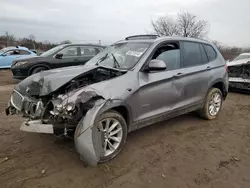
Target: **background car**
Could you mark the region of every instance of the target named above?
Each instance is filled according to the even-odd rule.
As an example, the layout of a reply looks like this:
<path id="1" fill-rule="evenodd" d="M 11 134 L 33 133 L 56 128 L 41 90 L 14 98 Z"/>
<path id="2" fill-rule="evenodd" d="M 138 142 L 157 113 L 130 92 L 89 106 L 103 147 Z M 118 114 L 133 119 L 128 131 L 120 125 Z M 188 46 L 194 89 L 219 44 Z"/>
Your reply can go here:
<path id="1" fill-rule="evenodd" d="M 227 62 L 229 75 L 229 87 L 232 89 L 243 90 L 250 91 L 250 53 L 243 53 L 241 54 L 231 61 L 229 62 Z"/>
<path id="2" fill-rule="evenodd" d="M 10 47 L 4 48 L 0 50 L 0 68 L 10 68 L 12 64 L 12 62 L 18 58 L 22 58 L 31 57 L 37 56 L 37 54 L 28 49 L 29 48 L 17 46 L 15 47 Z"/>
<path id="3" fill-rule="evenodd" d="M 32 57 L 24 59 L 17 59 L 15 62 L 14 60 L 11 69 L 13 74 L 13 78 L 16 79 L 23 79 L 33 74 L 43 71 L 51 69 L 70 66 L 83 65 L 89 60 L 101 51 L 102 51 L 104 47 L 103 46 L 95 45 L 73 44 L 63 44 L 65 45 L 60 45 L 49 50 L 36 57 Z"/>

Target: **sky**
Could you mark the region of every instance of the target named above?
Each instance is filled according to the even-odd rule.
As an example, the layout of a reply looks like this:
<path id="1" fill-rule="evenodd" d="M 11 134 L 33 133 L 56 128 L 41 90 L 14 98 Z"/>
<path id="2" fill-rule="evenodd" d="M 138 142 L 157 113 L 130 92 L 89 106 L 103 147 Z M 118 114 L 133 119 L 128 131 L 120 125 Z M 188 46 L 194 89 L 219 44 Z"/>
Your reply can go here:
<path id="1" fill-rule="evenodd" d="M 175 17 L 181 11 L 187 11 L 196 15 L 201 19 L 208 21 L 209 25 L 209 39 L 216 40 L 228 45 L 245 46 L 250 46 L 250 18 L 249 14 L 250 6 L 250 0 L 156 0 L 92 0 L 90 1 L 82 0 L 0 0 L 0 35 L 6 31 L 18 37 L 26 37 L 31 34 L 35 35 L 36 39 L 41 41 L 48 40 L 52 42 L 59 42 L 65 40 L 84 43 L 88 42 L 97 43 L 100 39 L 103 44 L 110 44 L 127 36 L 137 34 L 144 34 L 152 31 L 150 21 L 166 15 Z"/>

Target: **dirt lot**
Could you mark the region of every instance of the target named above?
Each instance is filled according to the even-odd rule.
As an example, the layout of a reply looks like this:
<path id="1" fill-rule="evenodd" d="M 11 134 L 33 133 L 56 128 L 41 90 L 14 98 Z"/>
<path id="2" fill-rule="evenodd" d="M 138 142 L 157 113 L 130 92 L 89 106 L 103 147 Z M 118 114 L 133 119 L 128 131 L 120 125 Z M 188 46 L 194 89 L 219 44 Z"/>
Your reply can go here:
<path id="1" fill-rule="evenodd" d="M 11 188 L 25 187 L 26 188 L 80 188 L 106 187 L 110 188 L 123 187 L 146 187 L 193 188 L 200 187 L 205 188 L 209 187 L 216 188 L 233 188 L 250 187 L 250 95 L 235 93 L 230 93 L 224 105 L 220 115 L 215 121 L 206 121 L 199 118 L 192 114 L 183 116 L 158 124 L 150 126 L 138 131 L 129 134 L 127 143 L 121 154 L 110 163 L 100 165 L 96 167 L 84 167 L 74 149 L 74 145 L 72 141 L 59 140 L 51 135 L 43 135 L 20 132 L 19 127 L 22 120 L 20 117 L 6 117 L 4 113 L 4 108 L 7 102 L 12 86 L 2 86 L 8 84 L 14 84 L 7 79 L 11 78 L 6 75 L 4 81 L 1 72 L 0 101 L 0 116 L 1 120 L 0 127 L 0 187 Z M 4 161 L 5 156 L 9 159 Z"/>

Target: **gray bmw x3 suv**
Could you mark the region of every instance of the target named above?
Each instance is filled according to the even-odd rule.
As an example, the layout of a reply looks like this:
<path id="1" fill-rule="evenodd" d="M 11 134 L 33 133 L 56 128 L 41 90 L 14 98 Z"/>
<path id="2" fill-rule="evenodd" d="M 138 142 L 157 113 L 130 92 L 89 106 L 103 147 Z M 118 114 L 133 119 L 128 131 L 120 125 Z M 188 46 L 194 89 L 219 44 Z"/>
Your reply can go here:
<path id="1" fill-rule="evenodd" d="M 196 110 L 204 118 L 210 120 L 216 118 L 221 109 L 223 100 L 226 98 L 228 90 L 228 76 L 226 63 L 220 53 L 213 44 L 205 41 L 190 38 L 174 37 L 160 37 L 153 35 L 136 35 L 115 43 L 105 49 L 89 61 L 83 66 L 78 66 L 46 71 L 32 75 L 16 85 L 10 99 L 6 113 L 8 115 L 21 113 L 26 119 L 21 126 L 21 131 L 44 133 L 50 133 L 60 136 L 74 137 L 76 149 L 85 163 L 89 165 L 94 165 L 111 160 L 120 152 L 125 143 L 128 133 L 154 123 Z"/>

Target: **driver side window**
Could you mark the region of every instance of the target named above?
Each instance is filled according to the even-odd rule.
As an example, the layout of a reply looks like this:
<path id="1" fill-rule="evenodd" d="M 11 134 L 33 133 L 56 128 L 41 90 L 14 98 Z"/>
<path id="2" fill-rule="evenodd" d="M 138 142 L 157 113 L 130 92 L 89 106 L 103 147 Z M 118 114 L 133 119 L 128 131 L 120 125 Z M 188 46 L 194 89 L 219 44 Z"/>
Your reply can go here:
<path id="1" fill-rule="evenodd" d="M 177 43 L 168 43 L 170 44 L 166 44 L 159 47 L 156 51 L 152 58 L 152 59 L 156 59 L 161 60 L 166 63 L 167 70 L 174 70 L 180 68 L 180 51 L 179 44 Z"/>

